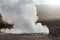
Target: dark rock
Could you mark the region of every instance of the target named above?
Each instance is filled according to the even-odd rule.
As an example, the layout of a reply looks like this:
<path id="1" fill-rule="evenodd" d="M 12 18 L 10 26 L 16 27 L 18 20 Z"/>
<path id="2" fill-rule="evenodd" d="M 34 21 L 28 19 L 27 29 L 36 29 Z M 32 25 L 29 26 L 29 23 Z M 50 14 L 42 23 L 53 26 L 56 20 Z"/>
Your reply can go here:
<path id="1" fill-rule="evenodd" d="M 7 29 L 13 28 L 13 25 L 15 24 L 12 24 L 8 23 L 3 20 L 1 14 L 0 17 L 0 29 L 5 28 L 3 29 L 9 28 Z"/>

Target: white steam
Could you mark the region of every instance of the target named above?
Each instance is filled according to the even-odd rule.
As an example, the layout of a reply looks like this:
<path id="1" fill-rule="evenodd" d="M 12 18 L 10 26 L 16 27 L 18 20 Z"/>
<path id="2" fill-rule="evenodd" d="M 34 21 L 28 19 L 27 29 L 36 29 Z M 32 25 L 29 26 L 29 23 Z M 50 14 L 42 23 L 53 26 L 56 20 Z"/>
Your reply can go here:
<path id="1" fill-rule="evenodd" d="M 41 26 L 43 25 L 40 23 L 35 24 L 35 23 L 37 20 L 38 19 L 36 15 L 37 15 L 35 4 L 35 1 L 33 0 L 3 0 L 2 4 L 1 5 L 1 13 L 3 17 L 3 20 L 9 23 L 10 23 L 14 24 L 13 28 L 9 30 L 10 29 L 3 29 L 0 31 L 7 33 L 19 34 L 20 33 L 43 33 L 48 34 L 49 33 L 49 29 L 45 26 Z"/>

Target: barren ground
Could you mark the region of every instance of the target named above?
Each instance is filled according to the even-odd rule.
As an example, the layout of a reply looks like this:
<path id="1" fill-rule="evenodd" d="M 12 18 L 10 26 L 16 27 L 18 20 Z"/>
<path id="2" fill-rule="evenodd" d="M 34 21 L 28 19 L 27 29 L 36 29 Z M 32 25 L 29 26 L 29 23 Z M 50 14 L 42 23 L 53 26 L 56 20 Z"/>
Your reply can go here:
<path id="1" fill-rule="evenodd" d="M 47 36 L 43 35 L 45 36 L 41 35 L 40 35 L 36 34 L 38 35 L 30 34 L 13 34 L 15 35 L 11 34 L 0 33 L 0 40 L 60 40 L 60 37 Z"/>

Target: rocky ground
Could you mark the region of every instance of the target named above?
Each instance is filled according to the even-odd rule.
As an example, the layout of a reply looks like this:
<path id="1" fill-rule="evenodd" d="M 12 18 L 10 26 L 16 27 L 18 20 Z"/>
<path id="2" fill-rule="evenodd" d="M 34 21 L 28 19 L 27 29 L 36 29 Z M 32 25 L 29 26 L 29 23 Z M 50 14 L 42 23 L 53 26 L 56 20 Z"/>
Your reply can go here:
<path id="1" fill-rule="evenodd" d="M 60 37 L 51 36 L 38 34 L 12 34 L 0 33 L 0 40 L 60 40 Z"/>

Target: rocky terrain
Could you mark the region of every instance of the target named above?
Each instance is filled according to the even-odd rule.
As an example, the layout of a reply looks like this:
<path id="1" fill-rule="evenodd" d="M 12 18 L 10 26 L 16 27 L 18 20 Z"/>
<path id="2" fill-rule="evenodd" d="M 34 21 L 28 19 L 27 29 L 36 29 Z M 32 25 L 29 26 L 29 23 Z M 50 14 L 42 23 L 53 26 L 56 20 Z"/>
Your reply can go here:
<path id="1" fill-rule="evenodd" d="M 42 36 L 29 34 L 13 34 L 15 35 L 11 34 L 0 34 L 0 40 L 48 40 L 47 36 Z"/>
<path id="2" fill-rule="evenodd" d="M 0 40 L 60 40 L 60 37 L 52 36 L 45 35 L 37 34 L 12 34 L 0 33 Z"/>

